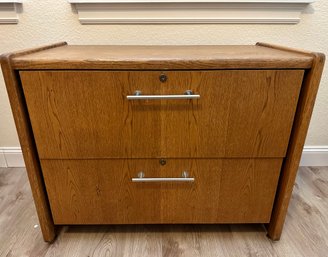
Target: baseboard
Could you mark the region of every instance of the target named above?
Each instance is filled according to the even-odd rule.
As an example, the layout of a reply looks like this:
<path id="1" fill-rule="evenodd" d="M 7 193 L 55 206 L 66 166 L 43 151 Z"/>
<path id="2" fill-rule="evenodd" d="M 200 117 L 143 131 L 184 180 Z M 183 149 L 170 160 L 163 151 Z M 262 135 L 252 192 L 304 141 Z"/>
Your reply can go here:
<path id="1" fill-rule="evenodd" d="M 305 146 L 303 150 L 302 158 L 301 159 L 300 166 L 328 166 L 328 146 Z"/>
<path id="2" fill-rule="evenodd" d="M 300 164 L 300 166 L 328 166 L 328 146 L 305 146 L 303 152 Z M 25 166 L 22 154 L 21 147 L 0 147 L 0 167 L 23 167 Z"/>
<path id="3" fill-rule="evenodd" d="M 0 149 L 0 167 L 7 167 L 7 165 L 4 155 L 3 151 Z"/>
<path id="4" fill-rule="evenodd" d="M 25 164 L 23 158 L 22 152 L 20 147 L 0 147 L 0 167 L 25 167 Z"/>

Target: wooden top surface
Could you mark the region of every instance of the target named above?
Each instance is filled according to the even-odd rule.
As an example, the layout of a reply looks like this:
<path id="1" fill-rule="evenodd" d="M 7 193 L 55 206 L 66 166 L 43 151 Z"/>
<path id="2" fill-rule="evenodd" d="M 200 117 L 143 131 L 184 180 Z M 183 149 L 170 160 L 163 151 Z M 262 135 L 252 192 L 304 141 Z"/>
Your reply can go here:
<path id="1" fill-rule="evenodd" d="M 86 46 L 76 45 L 64 45 L 35 52 L 13 55 L 12 58 L 12 65 L 14 69 L 122 69 L 219 69 L 224 68 L 239 69 L 294 68 L 311 68 L 313 57 L 309 54 L 305 53 L 301 53 L 255 45 L 215 46 L 102 46 L 100 45 L 96 46 L 90 45 Z"/>

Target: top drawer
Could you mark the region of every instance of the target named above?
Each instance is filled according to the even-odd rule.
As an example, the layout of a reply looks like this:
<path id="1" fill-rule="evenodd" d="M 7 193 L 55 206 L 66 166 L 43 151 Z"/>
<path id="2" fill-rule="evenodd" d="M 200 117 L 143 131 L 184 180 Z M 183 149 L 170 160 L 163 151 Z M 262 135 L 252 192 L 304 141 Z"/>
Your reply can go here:
<path id="1" fill-rule="evenodd" d="M 21 71 L 20 75 L 40 159 L 108 158 L 153 158 L 168 157 L 184 158 L 197 157 L 201 158 L 242 157 L 284 157 L 286 152 L 303 76 L 304 70 L 222 70 L 218 71 L 165 71 L 167 79 L 164 83 L 160 79 L 161 71 Z M 133 95 L 137 89 L 145 95 L 181 95 L 188 89 L 200 95 L 199 99 L 128 100 L 127 95 Z"/>

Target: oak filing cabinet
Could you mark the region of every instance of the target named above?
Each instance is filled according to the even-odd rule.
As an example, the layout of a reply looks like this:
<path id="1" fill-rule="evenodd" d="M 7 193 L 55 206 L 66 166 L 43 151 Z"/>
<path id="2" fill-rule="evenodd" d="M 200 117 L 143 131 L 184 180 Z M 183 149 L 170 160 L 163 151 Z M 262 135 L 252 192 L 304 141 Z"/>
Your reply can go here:
<path id="1" fill-rule="evenodd" d="M 67 224 L 140 224 L 211 223 L 266 223 L 269 237 L 277 241 L 280 237 L 301 155 L 323 67 L 325 55 L 259 43 L 254 46 L 76 46 L 60 43 L 54 45 L 3 55 L 1 60 L 3 72 L 21 144 L 44 239 L 51 242 L 54 238 L 56 226 Z"/>

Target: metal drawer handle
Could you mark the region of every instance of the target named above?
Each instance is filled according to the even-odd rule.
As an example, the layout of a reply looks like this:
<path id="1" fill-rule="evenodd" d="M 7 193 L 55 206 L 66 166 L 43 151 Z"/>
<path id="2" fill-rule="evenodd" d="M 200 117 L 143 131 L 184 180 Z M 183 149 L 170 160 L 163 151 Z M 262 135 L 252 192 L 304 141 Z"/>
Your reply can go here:
<path id="1" fill-rule="evenodd" d="M 192 90 L 189 90 L 185 91 L 185 93 L 181 95 L 142 95 L 142 91 L 138 90 L 134 92 L 134 95 L 128 95 L 127 98 L 129 100 L 152 100 L 171 99 L 196 99 L 200 98 L 200 95 L 196 94 L 194 94 Z"/>
<path id="2" fill-rule="evenodd" d="M 189 174 L 187 171 L 183 171 L 182 173 L 182 177 L 180 178 L 168 178 L 170 177 L 164 178 L 145 178 L 145 175 L 143 171 L 142 171 L 138 173 L 138 177 L 136 178 L 132 178 L 132 182 L 194 182 L 195 179 L 193 178 L 189 178 Z"/>

